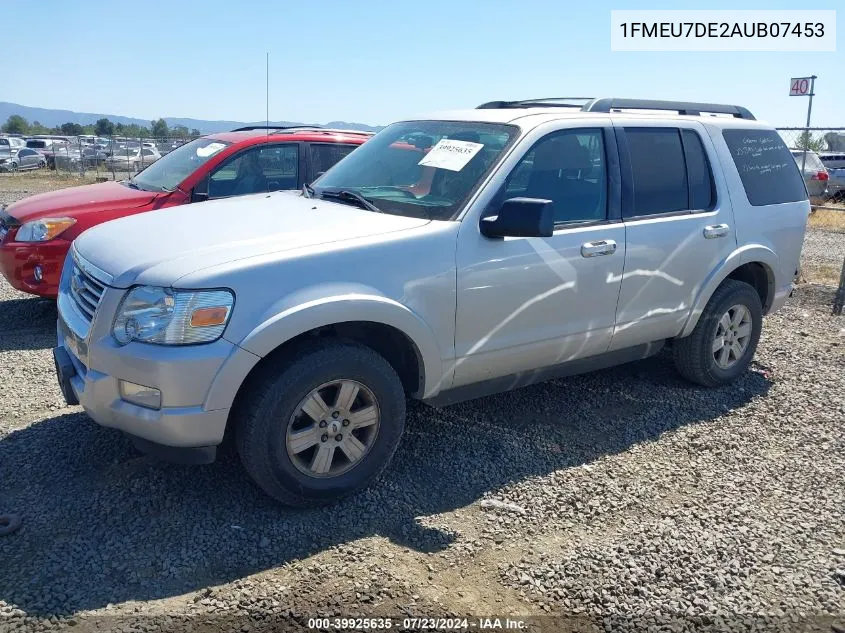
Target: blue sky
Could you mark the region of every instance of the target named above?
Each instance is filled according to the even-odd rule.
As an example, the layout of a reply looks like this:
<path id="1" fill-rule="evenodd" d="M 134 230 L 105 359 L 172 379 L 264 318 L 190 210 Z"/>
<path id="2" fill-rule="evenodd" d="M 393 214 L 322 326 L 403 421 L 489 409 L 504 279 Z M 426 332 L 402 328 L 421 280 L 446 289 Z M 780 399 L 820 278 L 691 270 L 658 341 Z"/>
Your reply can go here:
<path id="1" fill-rule="evenodd" d="M 488 100 L 551 96 L 616 96 L 713 101 L 745 105 L 760 118 L 780 126 L 804 125 L 807 99 L 787 96 L 790 76 L 818 75 L 813 124 L 821 126 L 845 126 L 845 51 L 840 34 L 836 53 L 672 53 L 610 52 L 610 9 L 678 9 L 678 2 L 522 0 L 313 1 L 197 0 L 124 2 L 85 0 L 45 2 L 0 0 L 0 23 L 5 34 L 23 34 L 6 42 L 25 45 L 27 32 L 37 36 L 16 55 L 4 55 L 1 99 L 32 106 L 152 118 L 163 116 L 262 121 L 265 115 L 265 52 L 270 51 L 270 118 L 314 122 L 341 120 L 380 124 L 430 111 L 473 106 Z M 840 0 L 743 2 L 711 0 L 682 8 L 739 9 L 839 9 L 837 31 L 842 34 L 845 6 Z"/>

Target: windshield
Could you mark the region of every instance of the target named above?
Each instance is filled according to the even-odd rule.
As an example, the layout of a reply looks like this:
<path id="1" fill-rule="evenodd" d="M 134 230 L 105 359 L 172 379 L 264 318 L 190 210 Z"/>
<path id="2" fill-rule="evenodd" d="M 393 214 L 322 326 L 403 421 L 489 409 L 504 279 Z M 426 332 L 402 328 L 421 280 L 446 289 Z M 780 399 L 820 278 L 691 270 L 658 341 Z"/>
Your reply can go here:
<path id="1" fill-rule="evenodd" d="M 215 139 L 201 138 L 190 142 L 166 154 L 141 172 L 133 179 L 133 183 L 143 189 L 151 191 L 166 191 L 173 190 L 199 167 L 220 151 L 224 149 L 229 143 Z"/>
<path id="2" fill-rule="evenodd" d="M 438 121 L 410 121 L 390 125 L 338 163 L 313 185 L 315 196 L 341 191 L 349 191 L 364 197 L 382 212 L 444 220 L 453 219 L 471 193 L 517 135 L 517 128 L 507 125 L 472 122 Z"/>

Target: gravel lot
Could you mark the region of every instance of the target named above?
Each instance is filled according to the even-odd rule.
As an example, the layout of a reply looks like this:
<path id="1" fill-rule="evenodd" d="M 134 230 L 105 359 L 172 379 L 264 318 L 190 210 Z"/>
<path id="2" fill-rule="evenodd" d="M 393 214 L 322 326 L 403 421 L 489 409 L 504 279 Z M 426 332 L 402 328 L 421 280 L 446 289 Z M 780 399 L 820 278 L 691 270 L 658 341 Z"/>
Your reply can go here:
<path id="1" fill-rule="evenodd" d="M 53 302 L 29 298 L 0 281 L 0 512 L 20 512 L 24 525 L 15 535 L 0 537 L 0 631 L 37 628 L 171 630 L 190 621 L 197 630 L 260 629 L 282 622 L 303 624 L 316 615 L 419 616 L 448 615 L 533 616 L 532 624 L 547 630 L 735 630 L 834 631 L 845 622 L 845 318 L 830 316 L 833 286 L 803 284 L 781 313 L 767 318 L 756 363 L 734 386 L 713 391 L 692 387 L 676 377 L 668 353 L 634 364 L 437 410 L 411 403 L 406 435 L 392 466 L 372 490 L 328 508 L 300 511 L 277 507 L 252 485 L 234 457 L 203 467 L 169 466 L 137 453 L 119 433 L 96 426 L 78 407 L 65 407 L 54 379 L 50 347 L 55 343 Z M 845 257 L 845 235 L 812 231 L 805 242 L 805 265 Z M 5 191 L 0 202 L 24 195 Z"/>

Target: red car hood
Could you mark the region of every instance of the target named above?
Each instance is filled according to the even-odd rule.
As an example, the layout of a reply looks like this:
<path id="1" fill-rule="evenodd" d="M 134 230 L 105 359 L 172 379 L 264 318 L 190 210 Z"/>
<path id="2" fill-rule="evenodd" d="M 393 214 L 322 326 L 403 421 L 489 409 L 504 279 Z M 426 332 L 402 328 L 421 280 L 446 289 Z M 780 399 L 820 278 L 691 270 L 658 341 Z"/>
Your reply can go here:
<path id="1" fill-rule="evenodd" d="M 30 196 L 8 206 L 6 212 L 21 223 L 45 217 L 61 215 L 62 216 L 77 217 L 86 213 L 106 209 L 112 210 L 133 208 L 150 203 L 159 193 L 138 190 L 111 181 L 96 184 L 68 188 Z"/>

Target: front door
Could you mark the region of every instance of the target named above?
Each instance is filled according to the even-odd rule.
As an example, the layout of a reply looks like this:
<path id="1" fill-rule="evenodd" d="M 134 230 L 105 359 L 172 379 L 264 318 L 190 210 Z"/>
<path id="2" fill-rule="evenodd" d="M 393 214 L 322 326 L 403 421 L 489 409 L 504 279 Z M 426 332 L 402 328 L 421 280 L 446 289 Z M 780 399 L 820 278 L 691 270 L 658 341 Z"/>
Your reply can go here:
<path id="1" fill-rule="evenodd" d="M 592 123 L 548 133 L 531 145 L 513 169 L 492 204 L 497 205 L 507 198 L 522 197 L 549 199 L 554 203 L 556 225 L 553 237 L 489 239 L 479 232 L 477 218 L 465 218 L 458 238 L 457 270 L 456 364 L 453 387 L 514 374 L 522 374 L 606 351 L 611 341 L 625 253 L 625 229 L 608 211 L 617 189 L 608 185 L 617 161 L 608 161 L 608 138 L 613 139 L 609 123 Z"/>

